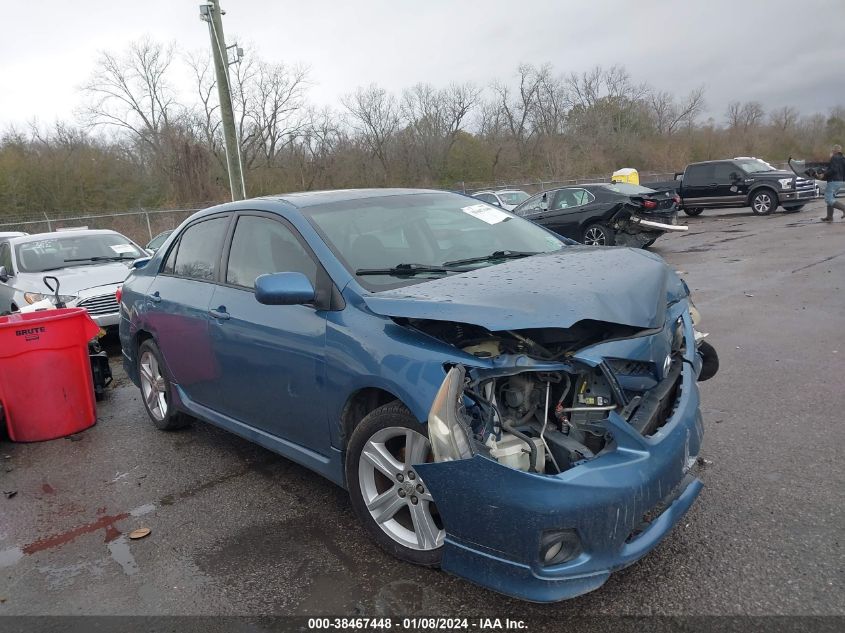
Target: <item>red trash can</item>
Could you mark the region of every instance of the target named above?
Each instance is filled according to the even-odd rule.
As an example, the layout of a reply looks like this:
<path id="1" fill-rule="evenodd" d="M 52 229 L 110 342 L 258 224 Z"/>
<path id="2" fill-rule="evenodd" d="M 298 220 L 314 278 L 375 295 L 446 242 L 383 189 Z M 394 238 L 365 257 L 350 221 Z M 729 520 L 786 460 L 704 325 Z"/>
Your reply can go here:
<path id="1" fill-rule="evenodd" d="M 14 441 L 25 442 L 48 440 L 72 434 L 90 427 L 96 422 L 96 414 L 92 375 L 88 353 L 88 343 L 100 330 L 84 308 L 61 309 L 0 317 L 0 397 L 10 438 Z"/>

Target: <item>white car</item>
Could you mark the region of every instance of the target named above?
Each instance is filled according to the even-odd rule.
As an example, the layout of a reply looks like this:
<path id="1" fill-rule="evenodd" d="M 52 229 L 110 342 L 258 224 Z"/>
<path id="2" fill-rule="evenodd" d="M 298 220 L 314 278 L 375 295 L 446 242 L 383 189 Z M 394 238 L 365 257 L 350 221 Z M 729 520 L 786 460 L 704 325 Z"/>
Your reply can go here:
<path id="1" fill-rule="evenodd" d="M 479 191 L 472 194 L 473 197 L 506 210 L 511 211 L 530 197 L 529 194 L 521 190 L 511 189 L 506 190 L 493 190 Z"/>
<path id="2" fill-rule="evenodd" d="M 73 230 L 29 235 L 0 239 L 0 312 L 13 312 L 42 301 L 55 302 L 54 294 L 45 282 L 45 277 L 54 277 L 59 283 L 59 299 L 69 307 L 84 307 L 96 323 L 102 327 L 115 326 L 119 324 L 119 310 L 115 292 L 128 275 L 130 265 L 135 259 L 148 256 L 142 248 L 121 234 L 110 230 Z"/>

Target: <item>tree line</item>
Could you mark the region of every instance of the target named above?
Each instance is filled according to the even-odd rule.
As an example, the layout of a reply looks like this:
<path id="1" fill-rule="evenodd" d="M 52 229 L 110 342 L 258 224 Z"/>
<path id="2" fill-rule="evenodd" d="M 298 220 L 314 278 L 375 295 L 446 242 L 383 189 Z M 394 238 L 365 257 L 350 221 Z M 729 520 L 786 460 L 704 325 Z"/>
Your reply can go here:
<path id="1" fill-rule="evenodd" d="M 336 107 L 317 107 L 309 101 L 310 76 L 308 67 L 269 61 L 251 49 L 231 70 L 231 84 L 248 196 L 298 190 L 380 186 L 427 186 L 451 188 L 528 180 L 551 181 L 609 173 L 622 166 L 664 172 L 682 168 L 689 161 L 748 154 L 775 160 L 791 155 L 824 156 L 831 142 L 845 142 L 845 107 L 833 106 L 824 114 L 804 115 L 789 105 L 766 111 L 757 100 L 730 102 L 721 122 L 707 117 L 704 86 L 680 96 L 634 81 L 623 66 L 564 72 L 549 65 L 521 64 L 512 75 L 484 87 L 470 82 L 437 86 L 419 82 L 395 95 L 374 82 L 342 97 Z M 102 52 L 82 92 L 82 104 L 72 121 L 7 128 L 0 135 L 0 215 L 11 216 L 45 212 L 113 210 L 185 205 L 226 200 L 229 191 L 214 73 L 209 55 L 183 53 L 173 46 L 145 38 L 118 52 Z M 176 81 L 187 72 L 192 82 Z"/>

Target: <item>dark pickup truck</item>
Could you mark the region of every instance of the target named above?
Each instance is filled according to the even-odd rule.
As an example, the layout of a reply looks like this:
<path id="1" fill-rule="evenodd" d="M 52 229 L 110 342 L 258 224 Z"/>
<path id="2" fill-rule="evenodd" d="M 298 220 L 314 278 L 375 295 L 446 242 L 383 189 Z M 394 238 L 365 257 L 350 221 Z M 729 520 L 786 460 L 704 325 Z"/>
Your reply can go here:
<path id="1" fill-rule="evenodd" d="M 750 206 L 754 214 L 767 215 L 782 205 L 786 211 L 797 211 L 816 196 L 815 182 L 811 179 L 803 178 L 790 171 L 777 170 L 766 162 L 756 158 L 737 158 L 735 159 L 709 161 L 689 164 L 683 173 L 676 173 L 674 181 L 647 183 L 642 184 L 658 191 L 675 190 L 681 199 L 680 206 L 687 215 L 698 216 L 705 208 L 737 208 Z"/>

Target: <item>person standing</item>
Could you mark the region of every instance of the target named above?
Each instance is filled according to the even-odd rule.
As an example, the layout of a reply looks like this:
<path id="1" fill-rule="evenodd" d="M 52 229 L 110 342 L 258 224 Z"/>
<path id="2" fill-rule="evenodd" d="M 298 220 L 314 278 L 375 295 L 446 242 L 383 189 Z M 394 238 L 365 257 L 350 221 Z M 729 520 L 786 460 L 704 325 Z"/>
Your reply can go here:
<path id="1" fill-rule="evenodd" d="M 842 217 L 845 218 L 845 204 L 836 201 L 835 197 L 837 192 L 845 186 L 845 158 L 842 152 L 842 146 L 836 143 L 831 150 L 831 159 L 829 165 L 824 174 L 824 180 L 827 182 L 825 194 L 826 210 L 826 217 L 820 219 L 825 222 L 832 222 L 833 218 L 834 208 L 839 209 L 842 213 Z"/>

